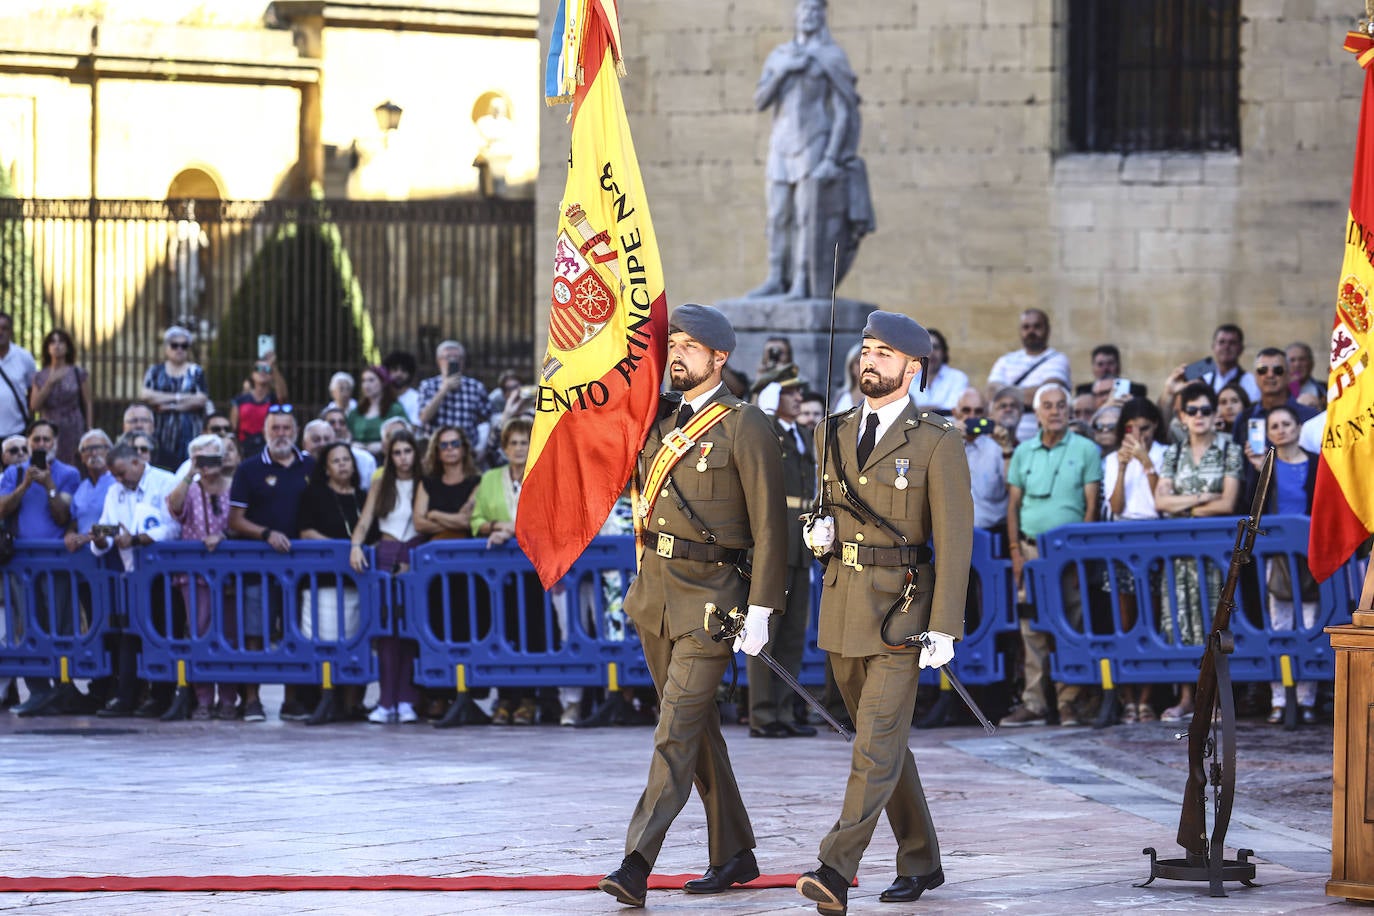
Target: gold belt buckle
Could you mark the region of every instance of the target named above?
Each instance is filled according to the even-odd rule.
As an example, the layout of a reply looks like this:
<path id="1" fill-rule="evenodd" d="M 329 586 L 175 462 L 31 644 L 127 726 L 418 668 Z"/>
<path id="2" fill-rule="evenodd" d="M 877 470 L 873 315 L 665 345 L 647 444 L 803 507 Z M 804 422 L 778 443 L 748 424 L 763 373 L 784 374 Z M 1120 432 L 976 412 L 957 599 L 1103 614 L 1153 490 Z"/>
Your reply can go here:
<path id="1" fill-rule="evenodd" d="M 857 556 L 858 544 L 855 542 L 842 542 L 842 551 L 841 555 L 842 565 L 854 568 L 859 567 Z"/>
<path id="2" fill-rule="evenodd" d="M 671 535 L 663 533 L 659 533 L 657 537 L 656 550 L 657 555 L 664 558 L 672 558 L 675 538 Z"/>
<path id="3" fill-rule="evenodd" d="M 663 444 L 671 450 L 674 454 L 680 458 L 693 447 L 696 441 L 684 435 L 680 428 L 675 428 L 664 437 Z"/>

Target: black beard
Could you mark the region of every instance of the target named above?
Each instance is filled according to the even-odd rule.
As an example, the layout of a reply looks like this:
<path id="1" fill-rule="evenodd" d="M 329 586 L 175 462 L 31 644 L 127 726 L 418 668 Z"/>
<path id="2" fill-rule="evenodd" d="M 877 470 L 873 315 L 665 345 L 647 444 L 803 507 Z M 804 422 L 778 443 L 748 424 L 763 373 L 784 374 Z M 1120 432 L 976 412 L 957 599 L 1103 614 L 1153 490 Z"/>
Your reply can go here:
<path id="1" fill-rule="evenodd" d="M 876 372 L 861 374 L 860 389 L 864 395 L 874 398 L 882 398 L 896 391 L 900 386 L 901 376 L 883 377 Z"/>
<path id="2" fill-rule="evenodd" d="M 689 391 L 705 383 L 710 377 L 709 371 L 697 376 L 693 376 L 688 368 L 683 364 L 683 375 L 672 374 L 670 369 L 671 386 L 673 390 L 682 391 Z"/>

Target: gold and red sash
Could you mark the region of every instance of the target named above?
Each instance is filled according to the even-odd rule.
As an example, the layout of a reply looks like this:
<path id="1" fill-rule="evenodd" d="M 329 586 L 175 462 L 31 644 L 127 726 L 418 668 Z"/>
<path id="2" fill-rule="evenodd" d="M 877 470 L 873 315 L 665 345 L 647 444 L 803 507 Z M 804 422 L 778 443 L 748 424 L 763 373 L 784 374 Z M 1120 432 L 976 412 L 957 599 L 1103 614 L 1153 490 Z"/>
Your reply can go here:
<path id="1" fill-rule="evenodd" d="M 651 460 L 639 500 L 638 513 L 640 518 L 648 518 L 669 474 L 676 465 L 694 446 L 701 437 L 722 420 L 734 408 L 719 402 L 713 402 L 694 415 L 683 427 L 671 430 L 664 438 L 657 452 Z"/>

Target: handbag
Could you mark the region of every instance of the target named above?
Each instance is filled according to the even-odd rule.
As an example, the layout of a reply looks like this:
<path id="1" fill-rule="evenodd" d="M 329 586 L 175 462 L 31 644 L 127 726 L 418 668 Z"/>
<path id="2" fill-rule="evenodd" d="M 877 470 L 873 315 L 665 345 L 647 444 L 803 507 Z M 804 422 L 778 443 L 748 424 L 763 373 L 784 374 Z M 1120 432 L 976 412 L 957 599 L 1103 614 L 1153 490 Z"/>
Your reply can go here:
<path id="1" fill-rule="evenodd" d="M 1271 596 L 1280 600 L 1289 602 L 1293 601 L 1293 589 L 1291 580 L 1290 565 L 1287 557 L 1275 557 L 1269 564 L 1266 587 Z M 1298 560 L 1300 600 L 1305 603 L 1316 602 L 1319 598 L 1319 586 L 1310 572 L 1304 560 Z"/>

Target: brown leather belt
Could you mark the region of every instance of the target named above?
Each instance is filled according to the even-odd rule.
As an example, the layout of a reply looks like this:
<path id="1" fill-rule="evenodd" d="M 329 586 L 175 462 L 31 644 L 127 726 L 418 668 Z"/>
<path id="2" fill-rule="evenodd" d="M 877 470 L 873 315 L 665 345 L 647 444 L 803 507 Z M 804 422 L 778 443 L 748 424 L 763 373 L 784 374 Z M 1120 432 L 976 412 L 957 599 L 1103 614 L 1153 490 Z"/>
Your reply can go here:
<path id="1" fill-rule="evenodd" d="M 928 545 L 912 545 L 884 548 L 861 545 L 854 542 L 837 542 L 833 549 L 834 555 L 841 557 L 843 565 L 862 570 L 863 566 L 908 567 L 922 563 L 929 563 L 933 558 L 933 552 Z"/>
<path id="2" fill-rule="evenodd" d="M 670 559 L 687 559 L 704 562 L 739 564 L 747 558 L 747 550 L 725 548 L 715 544 L 706 544 L 667 534 L 646 532 L 641 536 L 641 542 L 645 547 L 653 550 L 658 556 Z"/>

